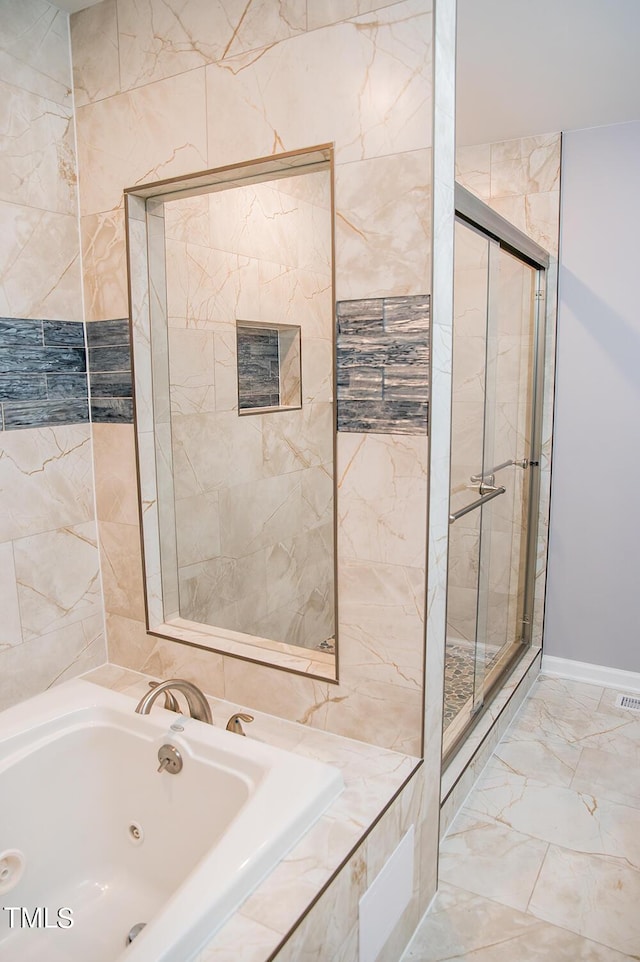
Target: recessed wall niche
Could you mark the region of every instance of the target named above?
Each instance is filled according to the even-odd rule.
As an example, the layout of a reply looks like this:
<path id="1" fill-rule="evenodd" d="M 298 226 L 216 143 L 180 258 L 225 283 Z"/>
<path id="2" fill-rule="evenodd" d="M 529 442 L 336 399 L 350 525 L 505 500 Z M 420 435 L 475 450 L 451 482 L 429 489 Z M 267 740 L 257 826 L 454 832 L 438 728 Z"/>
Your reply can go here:
<path id="1" fill-rule="evenodd" d="M 301 328 L 295 325 L 277 324 L 252 321 L 236 320 L 238 392 L 238 414 L 244 415 L 302 408 L 301 345 Z"/>

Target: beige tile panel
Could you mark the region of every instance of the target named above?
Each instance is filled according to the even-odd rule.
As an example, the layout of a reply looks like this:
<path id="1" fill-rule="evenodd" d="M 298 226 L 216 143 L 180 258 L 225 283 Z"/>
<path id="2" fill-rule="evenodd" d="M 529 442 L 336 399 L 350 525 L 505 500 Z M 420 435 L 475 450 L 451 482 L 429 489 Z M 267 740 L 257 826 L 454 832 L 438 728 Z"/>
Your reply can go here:
<path id="1" fill-rule="evenodd" d="M 74 96 L 76 107 L 120 93 L 119 47 L 117 11 L 117 0 L 102 0 L 102 2 L 73 14 L 70 18 L 71 47 L 73 68 Z"/>
<path id="2" fill-rule="evenodd" d="M 389 6 L 396 2 L 402 2 L 402 0 L 307 0 L 307 27 L 311 30 L 378 10 L 383 7 Z"/>
<path id="3" fill-rule="evenodd" d="M 127 272 L 123 204 L 109 212 L 85 215 L 81 220 L 81 228 L 85 309 L 85 320 L 90 321 L 128 317 L 129 309 L 127 283 Z"/>
<path id="4" fill-rule="evenodd" d="M 161 179 L 204 169 L 208 166 L 206 155 L 205 79 L 202 69 L 193 71 L 78 108 L 76 114 L 80 179 L 80 206 L 82 215 L 113 210 L 121 204 L 123 189 L 139 183 Z"/>
<path id="5" fill-rule="evenodd" d="M 431 150 L 418 150 L 340 165 L 336 171 L 336 300 L 384 296 L 393 291 L 395 295 L 424 293 L 430 289 Z"/>
<path id="6" fill-rule="evenodd" d="M 267 0 L 257 0 L 249 4 L 242 0 L 226 0 L 225 4 L 212 5 L 204 0 L 189 0 L 185 2 L 152 0 L 118 0 L 118 17 L 122 87 L 127 89 L 185 72 L 243 51 L 273 44 L 306 30 L 306 0 L 283 0 L 277 4 Z"/>
<path id="7" fill-rule="evenodd" d="M 75 214 L 77 206 L 76 193 L 76 171 L 72 109 L 70 104 L 64 106 L 0 80 L 0 100 L 3 112 L 3 123 L 0 138 L 0 200 L 66 214 Z"/>
<path id="8" fill-rule="evenodd" d="M 80 524 L 93 518 L 93 495 L 90 430 L 88 425 L 82 424 L 61 427 L 31 429 L 3 433 L 0 455 L 0 487 L 4 493 L 0 510 L 0 542 L 26 537 L 70 525 Z"/>
<path id="9" fill-rule="evenodd" d="M 0 243 L 0 313 L 4 316 L 41 318 L 47 317 L 65 320 L 82 320 L 81 284 L 78 229 L 76 216 L 0 201 L 0 220 L 3 225 Z M 44 263 L 47 267 L 46 272 L 41 268 Z"/>
<path id="10" fill-rule="evenodd" d="M 0 544 L 0 610 L 2 610 L 2 618 L 0 624 L 0 652 L 7 648 L 20 644 L 23 640 L 16 580 L 13 543 L 9 542 Z"/>
<path id="11" fill-rule="evenodd" d="M 137 525 L 103 521 L 99 525 L 101 563 L 105 610 L 132 620 L 143 621 L 145 616 L 139 530 Z"/>
<path id="12" fill-rule="evenodd" d="M 71 73 L 69 59 L 69 35 L 67 15 L 53 5 L 39 0 L 22 0 L 18 3 L 10 2 L 3 4 L 2 19 L 2 31 L 0 37 L 0 79 L 60 104 L 71 106 Z"/>
<path id="13" fill-rule="evenodd" d="M 137 474 L 133 425 L 123 424 L 106 424 L 94 423 L 92 427 L 94 464 L 96 479 L 96 512 L 99 521 L 116 522 L 129 525 L 137 525 L 139 521 L 137 484 Z"/>
<path id="14" fill-rule="evenodd" d="M 54 631 L 35 637 L 28 641 L 0 652 L 0 710 L 41 692 L 55 684 L 101 665 L 106 658 L 102 613 L 98 612 Z"/>
<path id="15" fill-rule="evenodd" d="M 430 79 L 431 18 L 419 0 L 407 0 L 378 11 L 375 17 L 365 17 L 302 35 L 256 53 L 241 55 L 207 67 L 207 97 L 209 116 L 209 165 L 216 166 L 320 143 L 335 142 L 338 163 L 429 147 L 431 126 Z M 326 48 L 332 48 L 331 69 L 327 69 Z M 352 82 L 353 76 L 365 78 L 362 84 Z"/>

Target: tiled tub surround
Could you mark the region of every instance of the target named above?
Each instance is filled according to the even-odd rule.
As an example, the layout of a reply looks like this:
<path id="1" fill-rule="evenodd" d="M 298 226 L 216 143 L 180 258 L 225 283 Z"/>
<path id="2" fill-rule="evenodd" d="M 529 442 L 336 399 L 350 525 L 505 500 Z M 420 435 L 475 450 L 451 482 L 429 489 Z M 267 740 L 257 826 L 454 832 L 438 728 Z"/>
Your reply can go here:
<path id="1" fill-rule="evenodd" d="M 317 760 L 328 762 L 342 770 L 345 782 L 344 792 L 196 957 L 196 962 L 263 962 L 304 962 L 316 959 L 325 962 L 358 962 L 358 901 L 412 824 L 418 829 L 422 792 L 422 779 L 418 759 L 309 729 L 263 713 L 255 713 L 255 720 L 246 730 L 248 736 Z M 420 877 L 425 868 L 421 863 L 420 844 L 416 845 L 412 899 L 378 958 L 378 962 L 396 962 L 425 907 L 419 895 Z M 123 692 L 138 700 L 147 689 L 151 678 L 111 665 L 106 665 L 84 676 L 88 680 Z M 231 714 L 242 709 L 240 705 L 222 700 L 210 700 L 215 725 L 223 728 Z"/>
<path id="2" fill-rule="evenodd" d="M 0 98 L 3 104 L 0 164 L 0 308 L 4 361 L 2 384 L 5 427 L 0 446 L 0 598 L 2 606 L 0 633 L 0 707 L 6 707 L 105 661 L 105 650 L 93 492 L 90 426 L 87 422 L 87 403 L 78 226 L 76 171 L 68 16 L 43 0 L 0 0 Z"/>
<path id="3" fill-rule="evenodd" d="M 285 23 L 280 34 L 268 17 L 252 21 L 252 53 L 225 53 L 209 2 L 194 0 L 177 19 L 174 4 L 119 2 L 103 2 L 72 17 L 78 128 L 82 245 L 105 255 L 84 259 L 87 319 L 124 316 L 127 312 L 122 190 L 132 185 L 318 144 L 335 143 L 336 300 L 413 295 L 429 291 L 430 263 L 431 13 L 424 0 L 405 0 L 391 5 L 327 4 L 327 24 L 293 34 Z M 252 707 L 411 754 L 419 754 L 422 740 L 427 437 L 339 432 L 337 436 L 339 635 L 339 684 L 335 685 L 146 635 L 137 524 L 118 505 L 125 505 L 136 482 L 132 432 L 127 425 L 98 425 L 103 443 L 95 481 L 109 537 L 105 595 L 111 661 L 164 676 L 188 673 L 195 681 L 207 677 L 207 690 Z M 151 51 L 160 16 L 165 44 L 159 63 Z M 119 460 L 117 478 L 107 453 L 111 445 Z M 238 296 L 236 272 L 229 276 L 229 295 Z M 229 24 L 239 24 L 230 4 L 224 4 Z M 182 50 L 186 32 L 195 39 L 189 54 Z"/>
<path id="4" fill-rule="evenodd" d="M 170 394 L 172 479 L 164 485 L 158 473 L 159 497 L 175 499 L 177 568 L 181 618 L 313 650 L 335 635 L 333 506 L 334 502 L 333 338 L 330 174 L 328 169 L 221 190 L 164 204 L 169 366 L 169 383 L 164 389 L 161 376 L 154 376 L 154 411 L 164 411 L 164 394 Z M 275 362 L 275 396 L 261 399 L 286 410 L 245 412 L 243 408 L 269 386 L 259 379 Z M 283 371 L 279 373 L 279 357 L 288 333 L 298 331 L 298 350 L 291 359 L 282 355 Z M 256 354 L 255 337 L 268 343 L 267 329 L 274 333 L 271 353 Z M 299 400 L 278 394 L 281 381 L 292 381 Z M 252 357 L 240 357 L 237 349 L 251 337 Z M 297 372 L 287 370 L 287 359 L 297 362 Z M 239 390 L 249 394 L 240 406 Z"/>
<path id="5" fill-rule="evenodd" d="M 387 434 L 427 434 L 429 386 L 429 337 L 430 295 L 417 295 L 342 301 L 337 302 L 337 354 L 338 430 Z"/>

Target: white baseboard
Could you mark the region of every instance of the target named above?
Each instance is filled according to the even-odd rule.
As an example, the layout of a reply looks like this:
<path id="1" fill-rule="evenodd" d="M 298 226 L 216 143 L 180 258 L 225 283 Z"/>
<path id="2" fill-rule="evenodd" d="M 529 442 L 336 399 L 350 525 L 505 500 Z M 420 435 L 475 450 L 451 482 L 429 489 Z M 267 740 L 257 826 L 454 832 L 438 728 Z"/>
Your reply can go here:
<path id="1" fill-rule="evenodd" d="M 542 674 L 561 677 L 599 685 L 604 687 L 636 692 L 640 692 L 640 673 L 587 663 L 543 654 L 541 670 Z"/>

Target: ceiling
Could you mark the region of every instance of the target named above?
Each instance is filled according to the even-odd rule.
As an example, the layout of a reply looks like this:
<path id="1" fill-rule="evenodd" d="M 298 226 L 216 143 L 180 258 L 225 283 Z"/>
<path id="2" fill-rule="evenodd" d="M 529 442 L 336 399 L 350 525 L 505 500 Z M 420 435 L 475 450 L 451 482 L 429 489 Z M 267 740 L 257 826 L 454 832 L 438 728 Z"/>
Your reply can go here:
<path id="1" fill-rule="evenodd" d="M 640 120 L 640 0 L 458 0 L 457 135 L 458 144 L 488 143 L 534 134 Z M 54 0 L 57 6 L 72 13 L 100 0 Z"/>
<path id="2" fill-rule="evenodd" d="M 494 142 L 534 134 L 640 120 L 640 0 L 458 0 L 457 142 L 464 145 Z"/>

